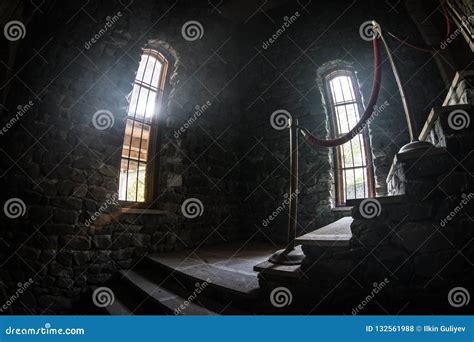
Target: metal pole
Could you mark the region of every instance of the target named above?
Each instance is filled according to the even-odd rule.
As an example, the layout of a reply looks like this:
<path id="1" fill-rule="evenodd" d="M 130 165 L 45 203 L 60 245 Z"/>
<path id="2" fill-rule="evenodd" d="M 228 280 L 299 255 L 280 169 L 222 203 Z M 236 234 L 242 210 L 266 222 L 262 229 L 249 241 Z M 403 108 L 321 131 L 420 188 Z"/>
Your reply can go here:
<path id="1" fill-rule="evenodd" d="M 290 139 L 290 175 L 289 198 L 289 205 L 288 228 L 288 245 L 285 251 L 288 252 L 295 248 L 294 241 L 296 237 L 297 214 L 298 192 L 298 145 L 298 119 L 290 119 L 289 123 Z"/>
<path id="2" fill-rule="evenodd" d="M 275 264 L 286 265 L 299 265 L 305 257 L 303 253 L 295 249 L 296 230 L 297 220 L 298 187 L 298 136 L 299 132 L 298 121 L 297 119 L 290 119 L 288 123 L 290 136 L 290 175 L 289 198 L 288 225 L 288 243 L 287 248 L 276 251 L 269 259 L 269 261 Z"/>
<path id="3" fill-rule="evenodd" d="M 385 39 L 384 39 L 380 25 L 375 21 L 373 22 L 374 31 L 377 31 L 384 45 L 395 79 L 397 83 L 401 98 L 405 114 L 409 132 L 410 136 L 410 142 L 417 141 L 419 135 L 416 127 L 416 123 L 409 106 L 402 82 L 392 54 Z"/>

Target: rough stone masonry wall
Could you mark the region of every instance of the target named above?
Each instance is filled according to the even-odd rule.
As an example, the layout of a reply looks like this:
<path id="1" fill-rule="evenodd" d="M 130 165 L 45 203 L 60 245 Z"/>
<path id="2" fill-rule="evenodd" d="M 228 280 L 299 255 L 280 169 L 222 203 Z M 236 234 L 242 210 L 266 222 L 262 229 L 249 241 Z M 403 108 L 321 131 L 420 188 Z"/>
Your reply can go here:
<path id="1" fill-rule="evenodd" d="M 244 131 L 250 136 L 245 147 L 247 167 L 242 167 L 242 176 L 247 187 L 242 196 L 248 212 L 245 226 L 256 231 L 256 226 L 266 239 L 278 237 L 282 240 L 286 238 L 286 214 L 281 214 L 267 227 L 262 227 L 262 221 L 283 204 L 289 181 L 289 161 L 288 132 L 275 130 L 270 124 L 270 114 L 279 109 L 286 110 L 304 126 L 316 135 L 322 137 L 328 137 L 327 109 L 321 95 L 317 71 L 329 62 L 342 61 L 351 64 L 356 71 L 364 100 L 369 98 L 373 74 L 373 57 L 371 43 L 363 40 L 359 34 L 359 28 L 364 21 L 377 19 L 385 30 L 420 40 L 415 27 L 401 4 L 396 7 L 397 14 L 393 15 L 388 5 L 374 1 L 352 3 L 343 1 L 318 3 L 313 1 L 304 8 L 297 4 L 293 4 L 255 16 L 244 28 L 247 37 L 251 37 L 242 62 L 248 61 L 248 66 L 243 73 L 243 84 L 246 96 L 242 99 Z M 301 140 L 300 145 L 300 185 L 298 234 L 326 225 L 341 216 L 347 214 L 333 211 L 334 183 L 332 168 L 332 150 L 325 148 L 313 149 Z M 369 128 L 375 169 L 376 191 L 379 196 L 386 193 L 386 178 L 394 153 L 409 140 L 407 129 L 396 85 L 386 57 L 382 51 L 383 69 L 382 85 L 378 105 L 385 105 L 385 109 L 370 122 Z M 436 68 L 428 56 L 411 50 L 389 40 L 395 54 L 420 129 L 430 110 L 429 106 L 441 102 L 436 97 L 443 85 Z M 283 33 L 279 32 L 285 22 L 291 22 Z M 273 43 L 267 42 L 273 35 L 277 37 Z"/>
<path id="2" fill-rule="evenodd" d="M 1 181 L 2 204 L 11 198 L 20 198 L 25 204 L 25 214 L 13 220 L 2 215 L 1 230 L 1 279 L 10 295 L 16 291 L 18 283 L 33 279 L 32 289 L 13 305 L 30 310 L 67 307 L 83 292 L 108 280 L 117 269 L 129 267 L 147 252 L 165 251 L 231 240 L 239 235 L 238 199 L 239 169 L 233 167 L 238 158 L 236 147 L 238 107 L 238 94 L 232 78 L 237 73 L 236 44 L 231 38 L 232 25 L 208 6 L 197 6 L 191 1 L 135 1 L 127 7 L 119 2 L 92 2 L 84 5 L 82 1 L 69 1 L 35 13 L 34 20 L 28 24 L 25 39 L 9 44 L 22 44 L 22 54 L 16 65 L 17 75 L 8 83 L 11 88 L 7 114 L 2 119 L 2 127 L 14 117 L 18 106 L 31 107 L 17 119 L 2 136 Z M 143 48 L 152 39 L 174 60 L 166 87 L 170 94 L 160 118 L 159 184 L 159 197 L 152 207 L 164 211 L 161 215 L 121 213 L 116 206 L 107 203 L 117 191 L 121 149 L 125 127 L 126 103 Z M 199 198 L 204 205 L 204 214 L 193 220 L 184 220 L 180 210 L 181 202 L 190 197 Z M 187 20 L 198 20 L 204 24 L 204 34 L 201 40 L 187 41 L 181 36 L 181 27 Z M 112 127 L 102 131 L 93 127 L 92 116 L 98 109 L 113 112 L 115 122 Z M 194 114 L 195 108 L 209 102 L 213 104 L 177 139 L 173 133 Z M 115 16 L 120 18 L 103 34 L 99 32 Z M 84 223 L 97 212 L 103 213 L 89 226 Z M 90 40 L 97 35 L 96 42 Z"/>

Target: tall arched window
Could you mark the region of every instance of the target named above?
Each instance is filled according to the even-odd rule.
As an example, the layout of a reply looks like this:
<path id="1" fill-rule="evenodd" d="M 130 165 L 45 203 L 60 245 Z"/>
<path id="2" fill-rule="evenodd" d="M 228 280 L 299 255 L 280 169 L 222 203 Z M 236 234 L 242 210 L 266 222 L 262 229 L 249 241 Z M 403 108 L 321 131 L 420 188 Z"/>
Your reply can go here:
<path id="1" fill-rule="evenodd" d="M 348 199 L 364 198 L 373 196 L 374 191 L 373 172 L 368 135 L 364 131 L 348 142 L 335 148 L 334 159 L 334 168 L 336 184 L 336 204 L 343 207 Z M 363 113 L 364 109 L 357 80 L 354 71 L 347 69 L 340 69 L 327 73 L 324 79 L 327 102 L 329 106 L 330 120 L 333 137 L 339 137 L 350 131 L 360 119 L 360 113 Z"/>
<path id="2" fill-rule="evenodd" d="M 146 48 L 143 53 L 129 99 L 129 105 L 121 159 L 121 165 L 119 185 L 119 200 L 130 202 L 145 202 L 150 200 L 154 174 L 154 159 L 156 151 L 158 115 L 160 113 L 168 65 L 166 58 L 159 52 Z"/>

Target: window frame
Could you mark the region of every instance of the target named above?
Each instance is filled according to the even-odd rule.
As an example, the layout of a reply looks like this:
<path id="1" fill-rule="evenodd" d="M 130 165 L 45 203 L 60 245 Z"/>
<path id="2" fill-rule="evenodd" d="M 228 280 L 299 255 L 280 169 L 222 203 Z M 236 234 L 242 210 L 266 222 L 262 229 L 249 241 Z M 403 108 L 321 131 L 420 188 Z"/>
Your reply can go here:
<path id="1" fill-rule="evenodd" d="M 333 147 L 333 167 L 335 186 L 335 207 L 345 207 L 347 199 L 344 184 L 344 170 L 362 168 L 366 170 L 365 172 L 367 181 L 367 197 L 373 197 L 375 194 L 375 184 L 373 163 L 373 159 L 371 151 L 370 138 L 368 132 L 365 128 L 361 133 L 362 137 L 361 141 L 364 145 L 365 157 L 365 162 L 366 166 L 347 168 L 343 167 L 343 163 L 340 148 L 343 145 Z M 321 75 L 323 86 L 323 91 L 327 109 L 330 129 L 330 137 L 336 138 L 346 133 L 338 134 L 337 116 L 336 109 L 341 103 L 334 103 L 333 96 L 330 86 L 330 81 L 339 76 L 347 76 L 350 78 L 355 98 L 355 100 L 350 102 L 355 103 L 358 109 L 359 120 L 361 115 L 365 110 L 359 84 L 358 83 L 356 72 L 352 67 L 338 65 L 327 70 Z"/>
<path id="2" fill-rule="evenodd" d="M 158 84 L 152 88 L 147 84 L 136 78 L 139 68 L 138 66 L 132 83 L 132 89 L 127 97 L 131 100 L 127 105 L 125 121 L 125 130 L 127 127 L 127 121 L 129 120 L 150 126 L 149 141 L 147 155 L 145 177 L 144 201 L 142 202 L 127 200 L 119 200 L 120 204 L 125 207 L 144 208 L 153 207 L 153 202 L 157 197 L 159 190 L 159 175 L 160 165 L 159 146 L 162 139 L 163 125 L 163 113 L 167 111 L 168 103 L 164 101 L 168 96 L 169 92 L 170 68 L 172 64 L 172 60 L 163 50 L 150 47 L 145 47 L 140 57 L 148 55 L 154 57 L 162 65 L 161 74 L 158 79 Z M 129 109 L 133 94 L 133 87 L 137 85 L 146 89 L 156 91 L 155 108 L 151 120 L 147 121 L 145 115 L 142 119 L 137 117 L 136 112 L 133 116 L 129 116 Z M 124 159 L 128 161 L 128 170 L 130 167 L 130 157 L 123 158 L 121 153 L 120 158 L 120 165 Z M 125 131 L 123 135 L 122 148 L 125 142 Z M 137 170 L 140 166 L 139 160 L 137 163 Z M 133 137 L 133 125 L 132 127 L 132 139 Z M 141 150 L 138 156 L 140 159 Z M 127 183 L 128 181 L 128 173 L 127 175 Z"/>

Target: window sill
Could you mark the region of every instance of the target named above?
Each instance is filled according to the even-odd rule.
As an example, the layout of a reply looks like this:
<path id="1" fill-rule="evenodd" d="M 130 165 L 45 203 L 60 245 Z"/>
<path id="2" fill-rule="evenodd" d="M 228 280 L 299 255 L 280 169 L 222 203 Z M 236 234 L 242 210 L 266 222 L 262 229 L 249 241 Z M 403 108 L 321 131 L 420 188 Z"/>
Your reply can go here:
<path id="1" fill-rule="evenodd" d="M 350 212 L 352 208 L 352 206 L 342 206 L 338 207 L 335 207 L 331 209 L 331 211 L 336 212 Z"/>
<path id="2" fill-rule="evenodd" d="M 121 214 L 141 214 L 160 215 L 170 215 L 171 213 L 167 211 L 163 210 L 156 209 L 138 208 L 128 208 L 124 207 L 126 208 L 120 208 L 116 211 Z"/>

